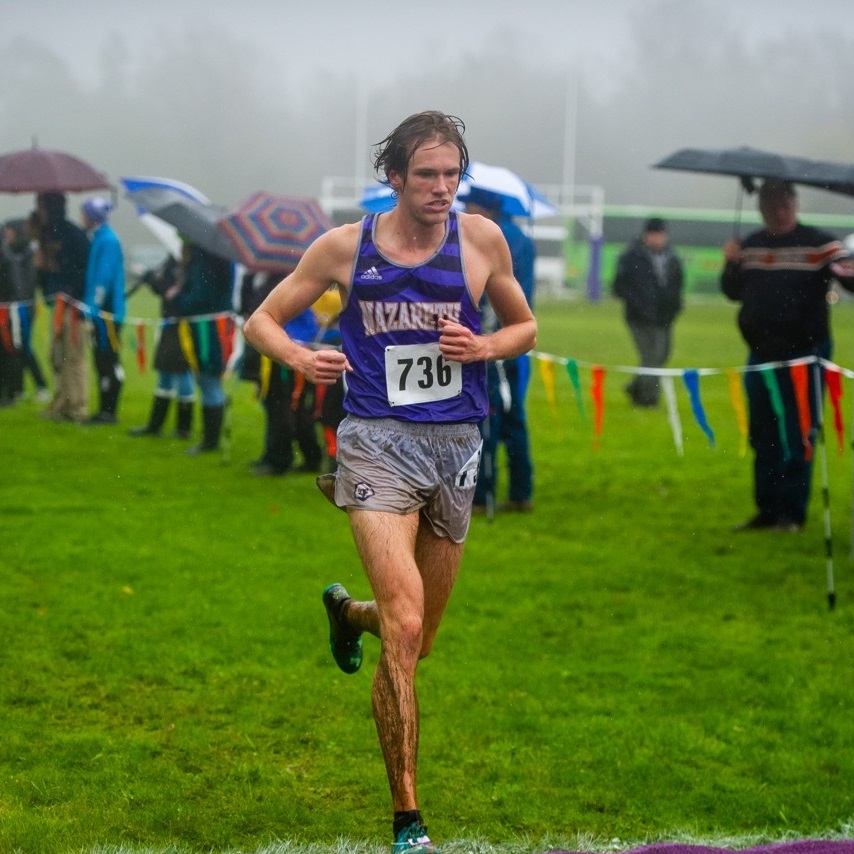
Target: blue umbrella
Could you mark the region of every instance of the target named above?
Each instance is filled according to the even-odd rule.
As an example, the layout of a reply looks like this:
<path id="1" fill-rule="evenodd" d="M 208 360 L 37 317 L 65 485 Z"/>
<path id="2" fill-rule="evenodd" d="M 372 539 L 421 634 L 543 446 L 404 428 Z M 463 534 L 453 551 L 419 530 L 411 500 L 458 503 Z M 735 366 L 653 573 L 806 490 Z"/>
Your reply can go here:
<path id="1" fill-rule="evenodd" d="M 219 226 L 219 222 L 229 212 L 224 208 L 212 205 L 203 195 L 189 185 L 169 179 L 155 178 L 122 178 L 127 198 L 135 204 L 138 210 L 151 215 L 173 227 L 179 234 L 212 254 L 234 261 L 241 260 L 237 250 Z M 175 258 L 180 255 L 180 247 Z"/>
<path id="2" fill-rule="evenodd" d="M 507 215 L 534 218 L 557 215 L 559 211 L 544 195 L 531 184 L 506 167 L 489 165 L 479 161 L 472 161 L 462 181 L 457 197 L 460 202 L 485 203 L 485 207 L 494 207 L 496 203 L 500 204 L 502 212 Z"/>

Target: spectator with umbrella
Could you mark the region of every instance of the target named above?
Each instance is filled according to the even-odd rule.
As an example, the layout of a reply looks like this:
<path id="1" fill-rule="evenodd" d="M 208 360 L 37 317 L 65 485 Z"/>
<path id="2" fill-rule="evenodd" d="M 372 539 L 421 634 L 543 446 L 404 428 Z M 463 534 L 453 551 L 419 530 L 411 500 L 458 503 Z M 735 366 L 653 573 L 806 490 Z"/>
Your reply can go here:
<path id="1" fill-rule="evenodd" d="M 84 297 L 86 271 L 89 252 L 89 241 L 84 231 L 66 218 L 66 197 L 62 192 L 40 192 L 36 199 L 40 230 L 40 261 L 43 275 L 42 282 L 45 299 L 54 305 L 54 312 L 51 345 L 51 360 L 56 378 L 54 396 L 44 413 L 45 417 L 55 420 L 83 422 L 88 414 L 88 380 L 86 354 L 86 338 L 83 326 L 83 315 L 79 307 Z"/>
<path id="2" fill-rule="evenodd" d="M 848 256 L 843 246 L 833 235 L 799 222 L 796 189 L 791 182 L 774 178 L 766 180 L 759 191 L 758 205 L 765 226 L 742 241 L 733 238 L 724 245 L 725 266 L 721 278 L 722 291 L 730 299 L 741 303 L 738 319 L 740 331 L 749 348 L 748 370 L 745 374 L 745 388 L 748 400 L 750 440 L 754 451 L 754 498 L 757 512 L 736 530 L 771 529 L 784 532 L 800 531 L 806 520 L 810 489 L 812 463 L 809 445 L 802 440 L 796 393 L 789 371 L 774 371 L 772 385 L 762 371 L 749 369 L 754 366 L 806 357 L 831 358 L 831 336 L 827 298 L 834 276 L 849 290 L 854 291 L 854 269 L 839 263 Z M 809 398 L 812 431 L 817 425 L 817 371 L 810 371 Z"/>
<path id="3" fill-rule="evenodd" d="M 179 262 L 170 253 L 160 265 L 143 273 L 138 284 L 132 289 L 131 294 L 142 284 L 148 285 L 154 293 L 161 298 L 161 311 L 163 319 L 154 357 L 154 366 L 158 374 L 151 411 L 146 425 L 129 430 L 129 435 L 137 437 L 148 436 L 160 436 L 172 401 L 177 398 L 177 421 L 174 437 L 180 439 L 189 439 L 191 435 L 195 394 L 193 373 L 180 344 L 175 297 L 166 297 L 178 280 Z"/>
<path id="4" fill-rule="evenodd" d="M 203 316 L 231 312 L 233 308 L 233 266 L 230 260 L 213 254 L 195 243 L 187 241 L 184 245 L 178 281 L 165 294 L 167 299 L 173 300 L 177 316 L 181 318 L 193 318 L 197 322 L 190 323 L 195 374 L 202 402 L 203 437 L 199 444 L 188 449 L 187 454 L 192 456 L 219 450 L 226 401 L 222 378 L 225 367 L 225 356 L 218 335 L 208 335 L 209 330 Z"/>

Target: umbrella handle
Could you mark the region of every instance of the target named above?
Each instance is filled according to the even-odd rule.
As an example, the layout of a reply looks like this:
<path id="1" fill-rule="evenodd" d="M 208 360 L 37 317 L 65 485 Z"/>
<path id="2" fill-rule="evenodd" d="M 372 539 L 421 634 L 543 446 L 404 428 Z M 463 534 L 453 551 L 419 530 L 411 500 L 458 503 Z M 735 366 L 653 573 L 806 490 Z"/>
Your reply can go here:
<path id="1" fill-rule="evenodd" d="M 743 201 L 744 187 L 741 181 L 739 181 L 737 194 L 735 214 L 734 231 L 733 236 L 735 240 L 740 240 L 741 222 Z"/>

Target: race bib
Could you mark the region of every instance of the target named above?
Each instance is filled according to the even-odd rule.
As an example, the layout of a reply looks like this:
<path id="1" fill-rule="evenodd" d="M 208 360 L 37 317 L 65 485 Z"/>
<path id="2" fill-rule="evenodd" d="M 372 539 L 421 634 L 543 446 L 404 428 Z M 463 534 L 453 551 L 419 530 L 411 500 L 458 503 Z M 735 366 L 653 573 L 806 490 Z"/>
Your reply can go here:
<path id="1" fill-rule="evenodd" d="M 385 350 L 385 366 L 388 401 L 391 406 L 409 405 L 444 400 L 460 394 L 462 387 L 462 366 L 460 362 L 446 361 L 440 353 L 439 344 L 387 346 Z"/>

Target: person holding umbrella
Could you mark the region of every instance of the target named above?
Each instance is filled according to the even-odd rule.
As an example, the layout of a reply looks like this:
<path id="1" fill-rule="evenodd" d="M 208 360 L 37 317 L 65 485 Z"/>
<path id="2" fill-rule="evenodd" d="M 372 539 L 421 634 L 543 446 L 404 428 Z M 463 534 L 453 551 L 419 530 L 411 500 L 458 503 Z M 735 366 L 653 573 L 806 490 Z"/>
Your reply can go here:
<path id="1" fill-rule="evenodd" d="M 226 365 L 222 345 L 217 335 L 208 335 L 209 330 L 202 316 L 230 313 L 233 309 L 234 270 L 231 260 L 211 253 L 196 242 L 184 240 L 177 282 L 165 292 L 165 299 L 170 300 L 177 317 L 195 320 L 190 324 L 192 339 L 191 345 L 196 359 L 194 369 L 202 405 L 202 441 L 186 451 L 187 455 L 194 456 L 219 450 L 224 419 L 226 399 L 222 378 Z"/>
<path id="2" fill-rule="evenodd" d="M 332 385 L 346 372 L 345 418 L 338 429 L 337 472 L 317 479 L 323 492 L 348 513 L 350 528 L 374 597 L 367 601 L 352 599 L 341 584 L 327 586 L 322 597 L 330 623 L 330 646 L 337 665 L 346 673 L 356 673 L 362 662 L 362 634 L 367 632 L 380 638 L 380 656 L 372 688 L 373 712 L 392 795 L 394 854 L 435 854 L 419 808 L 417 789 L 419 715 L 415 684 L 417 666 L 430 652 L 457 575 L 468 527 L 481 447 L 479 425 L 488 413 L 486 361 L 516 357 L 535 346 L 537 325 L 512 270 L 510 251 L 498 225 L 482 217 L 453 212 L 451 206 L 469 160 L 460 119 L 430 110 L 407 118 L 381 142 L 373 163 L 399 197 L 395 209 L 326 231 L 307 249 L 294 272 L 279 284 L 245 324 L 246 339 L 270 358 L 303 373 L 311 383 Z M 306 348 L 290 338 L 282 327 L 336 285 L 343 296 L 339 321 L 343 350 Z M 481 334 L 479 304 L 485 291 L 502 325 L 492 335 Z"/>
<path id="3" fill-rule="evenodd" d="M 129 296 L 145 283 L 161 300 L 161 313 L 163 318 L 154 357 L 154 366 L 157 372 L 157 382 L 148 421 L 144 426 L 132 428 L 127 432 L 134 437 L 159 437 L 173 399 L 177 401 L 176 427 L 173 436 L 179 439 L 191 439 L 195 392 L 195 381 L 190 365 L 182 348 L 173 300 L 165 296 L 177 282 L 179 273 L 179 261 L 168 253 L 166 258 L 157 266 L 144 272 L 127 296 Z"/>
<path id="4" fill-rule="evenodd" d="M 767 178 L 760 189 L 757 202 L 765 227 L 749 235 L 743 242 L 733 238 L 724 245 L 725 266 L 721 276 L 721 290 L 731 300 L 741 303 L 737 323 L 750 352 L 744 382 L 748 401 L 750 442 L 754 452 L 754 498 L 757 512 L 735 530 L 771 529 L 782 532 L 801 531 L 807 516 L 812 468 L 810 446 L 802 440 L 796 393 L 789 370 L 774 369 L 773 384 L 755 366 L 807 357 L 830 358 L 832 347 L 827 295 L 835 277 L 849 291 L 854 291 L 854 269 L 841 242 L 828 233 L 799 222 L 796 190 L 792 182 Z M 813 433 L 817 427 L 816 406 L 818 368 L 809 370 L 809 402 Z M 777 423 L 781 402 L 784 424 Z"/>
<path id="5" fill-rule="evenodd" d="M 46 301 L 54 304 L 53 333 L 51 344 L 51 360 L 56 376 L 56 384 L 53 399 L 42 414 L 51 420 L 83 422 L 88 414 L 88 381 L 86 354 L 86 339 L 80 306 L 84 296 L 86 271 L 90 245 L 85 232 L 66 218 L 66 199 L 65 194 L 53 191 L 38 193 L 36 201 L 39 220 L 39 260 L 43 293 Z"/>
<path id="6" fill-rule="evenodd" d="M 121 328 L 125 313 L 125 279 L 123 250 L 118 237 L 107 221 L 113 206 L 108 198 L 95 197 L 85 200 L 80 208 L 84 229 L 92 237 L 86 272 L 84 303 L 92 325 L 94 365 L 98 377 L 99 399 L 98 411 L 86 422 L 91 425 L 116 423 L 119 396 L 125 379 L 120 360 L 120 344 Z"/>

